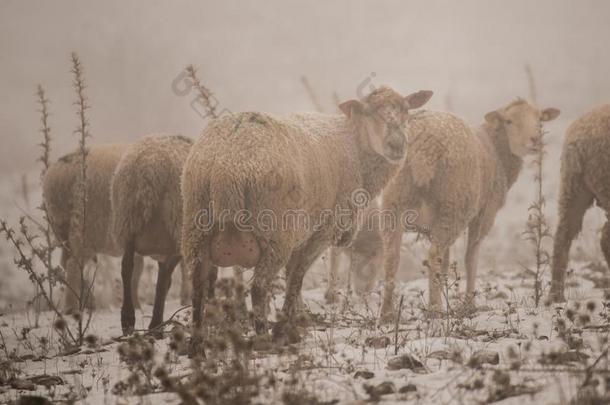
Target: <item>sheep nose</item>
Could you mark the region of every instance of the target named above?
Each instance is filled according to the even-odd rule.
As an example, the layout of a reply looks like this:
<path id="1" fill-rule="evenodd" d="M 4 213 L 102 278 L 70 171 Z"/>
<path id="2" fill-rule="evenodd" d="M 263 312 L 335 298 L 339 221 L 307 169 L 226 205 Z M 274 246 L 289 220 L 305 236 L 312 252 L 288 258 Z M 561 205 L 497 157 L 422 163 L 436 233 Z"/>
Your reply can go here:
<path id="1" fill-rule="evenodd" d="M 398 135 L 399 134 L 394 134 L 389 137 L 388 136 L 387 145 L 390 149 L 397 151 L 402 151 L 404 148 L 406 143 L 406 139 L 405 138 L 402 134 Z"/>

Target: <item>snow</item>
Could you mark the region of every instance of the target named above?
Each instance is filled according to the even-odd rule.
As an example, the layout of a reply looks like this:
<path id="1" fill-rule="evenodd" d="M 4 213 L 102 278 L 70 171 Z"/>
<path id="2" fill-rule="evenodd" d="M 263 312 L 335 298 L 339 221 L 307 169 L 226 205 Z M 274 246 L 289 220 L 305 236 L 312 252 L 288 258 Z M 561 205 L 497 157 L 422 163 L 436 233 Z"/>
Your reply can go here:
<path id="1" fill-rule="evenodd" d="M 536 393 L 515 396 L 502 400 L 503 404 L 535 403 L 550 404 L 574 398 L 587 366 L 592 364 L 604 348 L 602 337 L 607 335 L 608 320 L 604 319 L 603 292 L 589 281 L 600 268 L 582 265 L 568 280 L 568 304 L 534 307 L 530 280 L 518 269 L 504 269 L 500 272 L 489 272 L 479 279 L 478 310 L 470 317 L 427 318 L 419 308 L 421 293 L 425 296 L 425 278 L 401 284 L 398 294 L 405 297 L 398 334 L 398 355 L 409 355 L 423 363 L 423 369 L 388 370 L 387 364 L 395 355 L 395 325 L 375 325 L 379 307 L 381 289 L 374 290 L 367 298 L 351 296 L 348 304 L 325 305 L 321 288 L 304 291 L 304 300 L 314 319 L 306 329 L 305 337 L 294 352 L 255 351 L 250 363 L 255 373 L 271 372 L 279 383 L 275 388 L 263 387 L 256 400 L 265 403 L 279 402 L 293 375 L 297 377 L 299 386 L 314 394 L 321 402 L 336 400 L 347 403 L 369 399 L 365 385 L 374 386 L 390 381 L 396 390 L 413 383 L 417 391 L 380 395 L 381 403 L 472 403 L 489 399 L 503 374 L 494 375 L 494 370 L 504 370 L 510 378 L 509 386 L 524 388 Z M 98 337 L 100 344 L 97 349 L 70 355 L 57 355 L 57 332 L 53 330 L 54 315 L 49 312 L 42 313 L 38 328 L 32 327 L 33 317 L 30 313 L 6 313 L 1 318 L 1 331 L 9 351 L 15 349 L 16 356 L 45 354 L 47 358 L 13 363 L 21 372 L 20 379 L 43 374 L 60 376 L 66 383 L 49 390 L 39 385 L 33 393 L 62 399 L 69 391 L 84 394 L 81 403 L 94 404 L 123 403 L 180 403 L 178 396 L 171 393 L 158 393 L 141 396 L 123 397 L 114 395 L 111 388 L 130 374 L 127 365 L 121 362 L 117 350 L 121 334 L 119 310 L 94 311 L 90 332 Z M 583 336 L 583 346 L 577 351 L 588 356 L 585 364 L 574 362 L 552 365 L 540 365 L 541 354 L 567 350 L 567 344 L 557 333 L 557 319 L 567 317 L 564 309 L 578 304 L 582 305 L 576 313 L 591 313 L 590 325 L 597 325 L 597 330 L 575 322 L 571 336 Z M 469 367 L 469 358 L 480 349 L 499 353 L 499 365 L 485 364 L 478 368 Z M 182 355 L 170 368 L 174 374 L 189 373 L 190 360 Z M 156 362 L 163 363 L 170 337 L 155 341 Z M 137 328 L 146 328 L 152 308 L 146 305 L 137 315 Z M 4 388 L 0 403 L 15 399 L 26 392 Z M 174 300 L 167 303 L 166 318 L 180 308 L 179 302 Z M 353 375 L 364 369 L 375 374 L 369 381 Z M 188 326 L 188 311 L 182 311 L 174 319 Z M 50 351 L 42 350 L 39 340 L 42 336 L 52 342 Z M 468 389 L 476 380 L 482 380 L 482 389 Z M 26 339 L 20 338 L 22 328 L 31 328 Z M 271 306 L 280 307 L 282 298 L 279 294 Z M 460 297 L 450 294 L 450 304 L 455 305 Z M 596 303 L 592 312 L 584 307 L 591 301 Z M 366 344 L 376 338 L 379 349 Z M 514 361 L 519 362 L 519 369 L 510 369 Z M 450 360 L 451 356 L 463 359 L 457 362 Z M 511 347 L 516 355 L 513 359 L 509 353 Z"/>

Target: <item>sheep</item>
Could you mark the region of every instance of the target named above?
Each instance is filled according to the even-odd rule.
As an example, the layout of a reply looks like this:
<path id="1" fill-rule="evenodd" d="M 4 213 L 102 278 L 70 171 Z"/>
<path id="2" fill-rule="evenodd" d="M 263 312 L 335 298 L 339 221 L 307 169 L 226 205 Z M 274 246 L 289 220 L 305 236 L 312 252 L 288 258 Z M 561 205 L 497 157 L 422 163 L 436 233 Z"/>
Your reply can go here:
<path id="1" fill-rule="evenodd" d="M 65 282 L 66 288 L 62 305 L 65 312 L 79 312 L 79 298 L 82 286 L 81 273 L 88 260 L 95 260 L 98 253 L 113 256 L 120 256 L 123 252 L 115 245 L 110 233 L 110 220 L 111 215 L 110 198 L 110 182 L 116 166 L 128 146 L 127 144 L 110 144 L 89 147 L 86 158 L 86 191 L 85 220 L 84 229 L 79 222 L 82 218 L 82 195 L 78 191 L 81 181 L 81 154 L 77 151 L 64 156 L 50 166 L 43 180 L 43 199 L 52 231 L 62 250 L 61 263 L 67 274 Z M 143 263 L 142 257 L 136 256 L 134 277 L 137 281 L 142 271 Z M 136 291 L 133 292 L 134 304 L 139 307 Z"/>
<path id="2" fill-rule="evenodd" d="M 133 263 L 134 255 L 150 256 L 158 262 L 158 274 L 152 318 L 149 325 L 150 330 L 156 329 L 162 323 L 166 296 L 170 286 L 173 271 L 180 261 L 180 238 L 182 215 L 182 202 L 180 188 L 180 178 L 182 167 L 193 141 L 189 138 L 178 135 L 155 134 L 143 137 L 127 148 L 116 166 L 110 187 L 110 201 L 112 210 L 111 233 L 123 253 L 121 265 L 121 273 L 123 284 L 123 304 L 121 310 L 121 323 L 124 334 L 131 334 L 135 324 L 135 312 L 131 302 Z M 217 274 L 213 270 L 212 277 Z"/>
<path id="3" fill-rule="evenodd" d="M 341 246 L 348 245 L 357 229 L 352 225 L 362 208 L 354 194 L 376 196 L 398 170 L 406 152 L 406 132 L 408 125 L 408 110 L 422 106 L 433 94 L 429 91 L 422 91 L 403 97 L 388 87 L 383 87 L 375 90 L 361 101 L 352 99 L 339 105 L 343 115 L 328 115 L 317 113 L 293 114 L 284 118 L 277 118 L 269 114 L 254 112 L 228 114 L 211 122 L 196 141 L 187 157 L 182 176 L 184 208 L 182 248 L 185 262 L 193 281 L 193 324 L 196 335 L 192 347 L 198 352 L 199 333 L 202 321 L 203 295 L 211 265 L 225 266 L 238 265 L 255 270 L 250 291 L 254 317 L 254 328 L 258 336 L 267 336 L 267 300 L 271 282 L 282 267 L 286 266 L 288 277 L 283 311 L 283 320 L 274 326 L 273 337 L 278 342 L 300 340 L 296 328 L 292 328 L 304 274 L 317 257 L 331 244 Z"/>
<path id="4" fill-rule="evenodd" d="M 380 226 L 380 216 L 379 208 L 375 205 L 366 209 L 363 218 L 363 224 L 361 228 L 350 246 L 341 248 L 332 246 L 329 250 L 330 261 L 328 286 L 325 295 L 326 302 L 331 303 L 336 302 L 337 298 L 336 289 L 337 275 L 341 257 L 347 258 L 349 265 L 350 280 L 358 293 L 362 293 L 371 291 L 379 268 L 382 266 L 383 250 L 383 241 Z"/>
<path id="5" fill-rule="evenodd" d="M 393 319 L 393 308 L 392 303 L 396 272 L 398 267 L 402 233 L 409 228 L 423 232 L 431 241 L 426 264 L 429 271 L 429 307 L 431 315 L 438 314 L 441 308 L 441 281 L 448 269 L 450 247 L 462 232 L 468 227 L 468 239 L 465 263 L 467 274 L 467 293 L 470 298 L 474 292 L 478 249 L 481 242 L 492 226 L 497 212 L 504 204 L 507 193 L 516 180 L 521 170 L 524 156 L 537 152 L 535 147 L 543 122 L 552 120 L 559 115 L 559 110 L 552 108 L 540 110 L 524 100 L 518 99 L 504 107 L 486 114 L 484 123 L 478 128 L 469 128 L 463 120 L 449 113 L 427 111 L 414 115 L 411 120 L 411 136 L 405 165 L 383 193 L 383 210 L 392 213 L 398 226 L 384 226 L 384 256 L 385 288 L 382 309 L 382 321 Z"/>
<path id="6" fill-rule="evenodd" d="M 549 299 L 554 302 L 565 302 L 564 290 L 565 276 L 571 242 L 581 230 L 584 213 L 595 203 L 608 214 L 610 210 L 610 182 L 607 177 L 610 172 L 610 105 L 606 104 L 596 108 L 577 119 L 567 130 L 562 150 L 560 176 L 561 181 L 558 208 L 559 219 L 555 234 L 553 253 L 551 261 L 552 279 Z M 606 221 L 602 229 L 600 244 L 606 262 L 610 267 L 610 222 Z"/>

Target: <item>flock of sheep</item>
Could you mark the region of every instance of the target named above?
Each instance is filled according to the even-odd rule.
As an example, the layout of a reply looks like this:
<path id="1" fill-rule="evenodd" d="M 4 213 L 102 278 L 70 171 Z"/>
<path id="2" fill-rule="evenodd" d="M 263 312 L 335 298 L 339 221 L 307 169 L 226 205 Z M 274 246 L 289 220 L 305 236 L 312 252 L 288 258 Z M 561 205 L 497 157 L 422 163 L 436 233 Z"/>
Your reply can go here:
<path id="1" fill-rule="evenodd" d="M 250 290 L 255 333 L 268 335 L 267 313 L 271 284 L 283 267 L 286 271 L 286 289 L 282 315 L 272 330 L 275 341 L 292 343 L 300 338 L 294 324 L 299 311 L 302 280 L 309 267 L 328 247 L 333 247 L 327 301 L 336 299 L 337 256 L 346 252 L 352 259 L 351 270 L 365 278 L 361 290 L 371 289 L 378 266 L 386 271 L 382 318 L 393 318 L 392 300 L 403 232 L 413 229 L 425 235 L 430 243 L 427 262 L 429 273 L 429 308 L 432 313 L 441 311 L 441 280 L 449 265 L 449 249 L 463 231 L 469 229 L 466 255 L 467 295 L 474 296 L 478 252 L 522 167 L 525 156 L 537 152 L 543 123 L 559 116 L 559 109 L 539 109 L 521 98 L 485 115 L 483 125 L 471 127 L 455 114 L 418 110 L 432 97 L 432 91 L 419 91 L 404 97 L 388 87 L 378 88 L 361 100 L 349 100 L 339 105 L 342 114 L 300 113 L 281 118 L 258 112 L 231 113 L 211 121 L 196 140 L 177 135 L 149 135 L 132 144 L 101 145 L 88 148 L 84 183 L 81 172 L 82 155 L 78 152 L 60 158 L 48 171 L 44 180 L 43 197 L 53 231 L 62 246 L 62 264 L 67 274 L 65 310 L 76 310 L 83 282 L 81 274 L 84 264 L 99 254 L 122 256 L 123 303 L 120 320 L 125 334 L 134 330 L 137 280 L 144 255 L 157 260 L 159 268 L 151 330 L 162 324 L 164 304 L 174 268 L 180 263 L 192 280 L 193 326 L 196 333 L 202 325 L 202 312 L 207 298 L 213 294 L 218 267 L 255 268 Z M 564 281 L 570 243 L 580 230 L 584 212 L 595 202 L 607 211 L 610 207 L 610 104 L 582 116 L 568 130 L 562 155 L 559 218 L 553 253 L 551 299 L 564 300 Z M 601 243 L 606 260 L 610 263 L 610 224 L 604 224 Z M 83 208 L 82 189 L 84 184 L 87 196 Z M 363 203 L 357 193 L 367 195 Z"/>

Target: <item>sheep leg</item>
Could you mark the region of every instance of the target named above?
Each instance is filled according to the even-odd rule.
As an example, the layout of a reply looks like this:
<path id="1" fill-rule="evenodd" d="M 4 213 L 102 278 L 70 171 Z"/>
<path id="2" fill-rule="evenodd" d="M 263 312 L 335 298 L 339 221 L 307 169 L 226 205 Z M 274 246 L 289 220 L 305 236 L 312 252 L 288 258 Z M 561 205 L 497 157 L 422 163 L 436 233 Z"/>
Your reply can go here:
<path id="1" fill-rule="evenodd" d="M 322 235 L 313 235 L 303 248 L 293 252 L 286 267 L 288 276 L 284 303 L 282 310 L 283 319 L 276 324 L 273 329 L 273 339 L 277 342 L 297 343 L 301 338 L 297 330 L 294 326 L 294 322 L 298 309 L 298 298 L 300 295 L 304 276 L 307 271 L 314 262 L 330 244 L 330 240 Z"/>
<path id="2" fill-rule="evenodd" d="M 338 270 L 340 258 L 340 249 L 336 247 L 331 247 L 329 250 L 329 256 L 330 256 L 328 285 L 327 290 L 325 294 L 325 299 L 327 303 L 332 304 L 337 301 L 337 297 L 336 286 L 337 282 Z"/>
<path id="3" fill-rule="evenodd" d="M 467 276 L 467 283 L 466 287 L 467 299 L 468 302 L 474 302 L 474 295 L 475 289 L 477 268 L 478 254 L 481 241 L 472 229 L 473 227 L 469 228 L 468 241 L 465 257 L 465 264 Z"/>
<path id="4" fill-rule="evenodd" d="M 442 252 L 441 257 L 441 261 L 440 265 L 442 280 L 442 288 L 445 290 L 442 295 L 446 295 L 445 299 L 448 301 L 450 292 L 448 287 L 449 279 L 448 281 L 449 273 L 450 255 L 450 251 L 448 247 L 445 247 Z"/>
<path id="5" fill-rule="evenodd" d="M 251 290 L 251 299 L 254 318 L 254 328 L 257 335 L 266 335 L 268 330 L 267 316 L 269 293 L 272 281 L 277 275 L 282 266 L 282 264 L 268 257 L 264 262 L 257 265 L 254 271 L 254 275 Z"/>
<path id="6" fill-rule="evenodd" d="M 246 298 L 245 285 L 243 273 L 245 272 L 245 269 L 239 266 L 234 266 L 233 269 L 236 286 L 235 292 L 236 296 L 236 309 L 239 317 L 243 319 L 247 318 L 247 311 Z"/>
<path id="7" fill-rule="evenodd" d="M 384 258 L 385 282 L 380 322 L 385 323 L 390 322 L 394 320 L 393 296 L 395 287 L 395 280 L 399 265 L 400 257 L 400 250 L 402 235 L 402 228 L 396 227 L 387 231 L 384 238 Z"/>
<path id="8" fill-rule="evenodd" d="M 432 315 L 442 312 L 442 289 L 444 280 L 443 267 L 444 269 L 443 261 L 444 249 L 436 243 L 433 242 L 430 247 L 428 254 L 428 258 L 427 262 L 429 269 L 429 309 Z"/>
<path id="9" fill-rule="evenodd" d="M 171 278 L 174 270 L 180 260 L 180 256 L 173 256 L 162 262 L 158 262 L 158 273 L 152 319 L 149 325 L 148 329 L 151 330 L 158 328 L 162 324 L 163 320 L 164 308 L 167 294 L 171 285 Z"/>
<path id="10" fill-rule="evenodd" d="M 551 287 L 549 298 L 554 302 L 561 302 L 565 301 L 564 291 L 565 277 L 568 262 L 569 252 L 572 241 L 581 230 L 583 218 L 586 211 L 593 202 L 593 194 L 587 189 L 581 176 L 575 176 L 575 178 L 563 179 L 562 182 L 559 203 L 559 219 L 554 239 L 554 243 L 552 261 L 552 276 Z"/>
<path id="11" fill-rule="evenodd" d="M 191 300 L 191 296 L 192 292 L 191 289 L 191 285 L 188 274 L 188 270 L 185 265 L 183 260 L 180 264 L 181 269 L 180 274 L 181 274 L 180 297 L 180 304 L 184 306 L 189 304 Z"/>
<path id="12" fill-rule="evenodd" d="M 207 250 L 204 250 L 199 257 L 194 258 L 192 262 L 185 258 L 185 262 L 191 263 L 192 273 L 192 319 L 193 327 L 190 356 L 205 355 L 202 344 L 203 340 L 202 325 L 204 305 L 210 290 L 209 284 L 212 278 L 211 274 L 214 270 L 209 258 Z"/>
<path id="13" fill-rule="evenodd" d="M 66 273 L 66 283 L 64 297 L 64 312 L 69 314 L 70 313 L 79 312 L 79 296 L 81 289 L 81 272 L 82 274 L 80 263 L 83 262 L 71 255 L 68 248 L 62 248 L 62 264 Z"/>
<path id="14" fill-rule="evenodd" d="M 144 263 L 143 265 L 144 258 L 140 255 L 136 254 L 134 260 L 134 269 L 132 283 L 132 297 L 135 309 L 141 309 L 141 306 L 138 294 L 140 280 L 142 275 Z"/>
<path id="15" fill-rule="evenodd" d="M 201 327 L 204 307 L 204 296 L 210 293 L 209 282 L 211 278 L 210 276 L 211 266 L 208 256 L 204 254 L 198 263 L 195 264 L 192 275 L 193 287 L 193 320 L 194 326 L 197 330 Z M 208 293 L 204 294 L 204 292 Z"/>
<path id="16" fill-rule="evenodd" d="M 215 289 L 218 276 L 218 267 L 214 265 L 210 265 L 209 270 L 208 277 L 207 294 L 208 300 L 211 300 L 215 298 Z"/>
<path id="17" fill-rule="evenodd" d="M 131 286 L 132 282 L 134 266 L 135 244 L 133 240 L 132 240 L 127 243 L 122 259 L 121 268 L 121 274 L 123 286 L 123 301 L 121 311 L 121 324 L 124 335 L 130 335 L 133 331 L 135 324 L 135 313 L 132 295 L 132 290 Z"/>
<path id="18" fill-rule="evenodd" d="M 607 266 L 610 270 L 610 221 L 606 221 L 602 229 L 602 233 L 600 243 L 602 251 L 606 261 Z"/>

